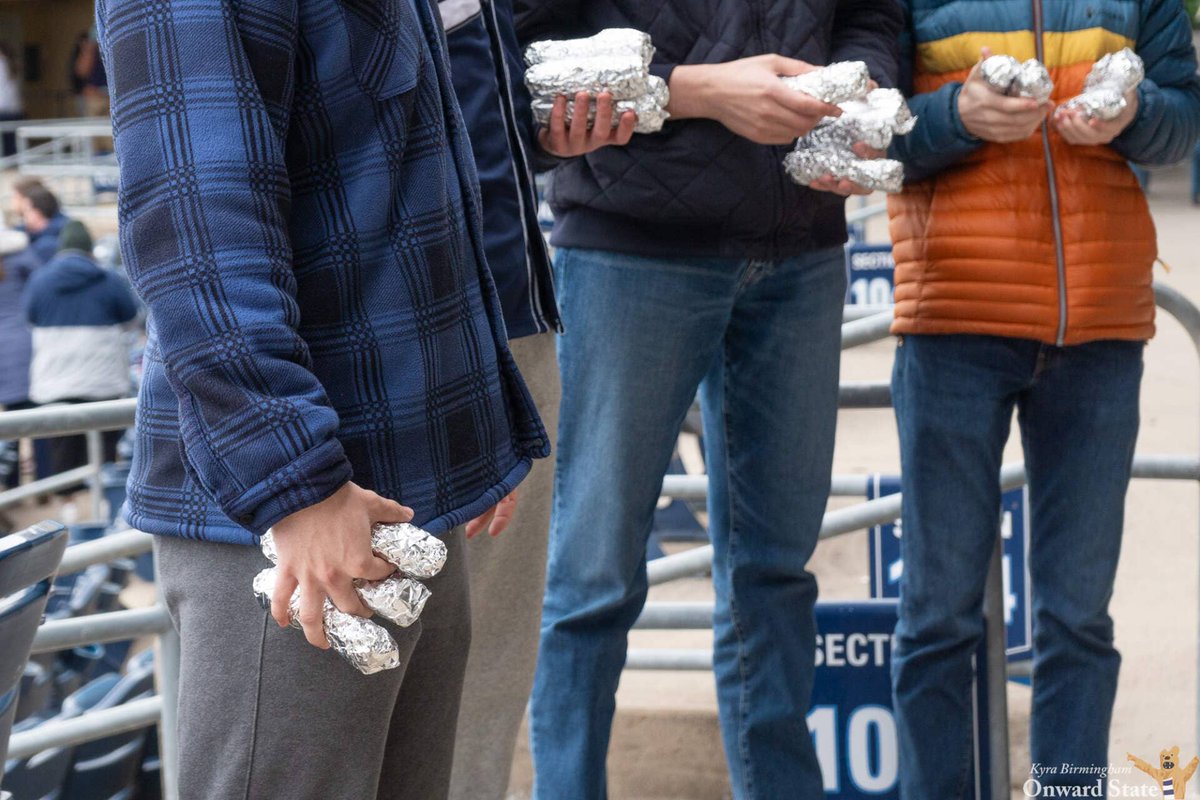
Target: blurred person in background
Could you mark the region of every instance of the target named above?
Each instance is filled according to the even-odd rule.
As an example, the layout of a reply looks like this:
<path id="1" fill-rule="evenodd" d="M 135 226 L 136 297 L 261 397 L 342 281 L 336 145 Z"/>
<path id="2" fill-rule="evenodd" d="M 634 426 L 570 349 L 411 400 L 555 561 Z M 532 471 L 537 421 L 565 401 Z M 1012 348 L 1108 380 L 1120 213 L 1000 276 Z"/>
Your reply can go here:
<path id="1" fill-rule="evenodd" d="M 85 117 L 107 117 L 109 113 L 109 96 L 107 82 L 107 74 L 94 28 L 79 45 L 78 53 L 74 65 L 74 73 L 80 83 Z"/>
<path id="2" fill-rule="evenodd" d="M 32 330 L 32 359 L 30 373 L 29 399 L 38 404 L 91 402 L 130 396 L 129 354 L 123 327 L 137 316 L 137 307 L 131 288 L 120 276 L 97 265 L 91 255 L 92 241 L 86 226 L 73 219 L 62 230 L 59 253 L 47 264 L 34 271 L 23 294 L 23 309 Z M 49 471 L 52 475 L 85 465 L 89 461 L 85 435 L 51 438 L 48 448 Z M 105 462 L 115 460 L 117 443 L 123 431 L 103 432 L 103 455 Z"/>
<path id="3" fill-rule="evenodd" d="M 22 305 L 22 295 L 31 273 L 39 265 L 27 256 L 28 236 L 22 232 L 8 229 L 0 229 L 0 406 L 4 411 L 19 410 L 32 407 L 29 398 L 29 381 L 31 354 L 31 336 Z M 19 449 L 17 440 L 0 441 L 0 491 L 16 487 L 20 480 Z"/>
<path id="4" fill-rule="evenodd" d="M 896 270 L 894 333 L 899 336 L 892 383 L 902 462 L 903 571 L 892 665 L 902 798 L 956 800 L 968 792 L 972 767 L 972 663 L 985 630 L 983 607 L 986 578 L 999 535 L 1001 461 L 1016 410 L 1028 473 L 1031 528 L 1028 567 L 1032 587 L 1033 693 L 1029 744 L 1033 763 L 1070 766 L 1038 776 L 1046 787 L 1076 796 L 1108 771 L 1109 732 L 1120 664 L 1109 607 L 1121 548 L 1126 495 L 1137 440 L 1144 345 L 1155 332 L 1153 273 L 1158 243 L 1150 208 L 1129 164 L 1169 164 L 1186 158 L 1200 133 L 1200 86 L 1191 28 L 1180 0 L 1002 3 L 908 0 L 902 69 L 917 123 L 912 135 L 895 140 L 891 152 L 906 165 L 906 189 L 888 201 Z M 1092 119 L 1062 103 L 1079 94 L 1095 61 L 1128 46 L 1145 60 L 1146 77 L 1113 120 Z M 1049 69 L 1055 88 L 1049 103 L 995 93 L 980 75 L 988 49 L 1020 59 L 1037 58 Z"/>
<path id="5" fill-rule="evenodd" d="M 439 8 L 447 36 L 453 83 L 470 137 L 481 189 L 484 249 L 497 288 L 513 355 L 553 442 L 557 423 L 560 389 L 555 351 L 556 332 L 560 326 L 547 247 L 538 222 L 533 170 L 536 134 L 528 94 L 523 82 L 524 64 L 515 34 L 511 0 L 441 0 Z M 515 744 L 533 680 L 543 593 L 553 477 L 553 459 L 540 459 L 520 487 L 520 501 L 505 536 L 474 535 L 467 544 L 472 595 L 492 600 L 472 604 L 472 638 L 459 716 L 450 797 L 454 800 L 503 800 L 507 793 Z M 629 141 L 635 119 L 631 113 L 623 129 L 600 124 L 589 130 L 584 116 L 580 130 L 566 124 L 560 112 L 544 133 L 548 142 L 570 143 L 550 155 L 570 156 Z M 468 535 L 482 530 L 482 521 L 468 528 Z"/>
<path id="6" fill-rule="evenodd" d="M 59 237 L 69 219 L 61 210 L 60 202 L 56 195 L 35 178 L 22 178 L 15 182 L 12 189 L 11 210 L 15 218 L 15 227 L 29 236 L 28 250 L 31 257 L 40 265 L 49 262 L 60 250 Z"/>
<path id="7" fill-rule="evenodd" d="M 67 80 L 71 94 L 74 99 L 77 116 L 87 116 L 87 108 L 84 96 L 84 89 L 86 82 L 79 75 L 76 68 L 84 49 L 88 44 L 90 36 L 89 31 L 83 31 L 78 36 L 67 61 Z"/>
<path id="8" fill-rule="evenodd" d="M 24 115 L 21 84 L 21 74 L 13 54 L 7 44 L 0 42 L 0 122 L 8 122 L 22 119 Z M 0 156 L 9 156 L 15 152 L 15 134 L 6 130 L 0 138 Z"/>

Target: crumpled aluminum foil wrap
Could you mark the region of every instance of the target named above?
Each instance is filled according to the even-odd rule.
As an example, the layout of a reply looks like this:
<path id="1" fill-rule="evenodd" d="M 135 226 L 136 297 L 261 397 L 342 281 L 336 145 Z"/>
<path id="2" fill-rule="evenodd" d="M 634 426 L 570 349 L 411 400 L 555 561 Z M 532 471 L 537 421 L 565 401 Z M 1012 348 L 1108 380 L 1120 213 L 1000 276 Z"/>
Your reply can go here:
<path id="1" fill-rule="evenodd" d="M 530 92 L 535 120 L 541 125 L 548 124 L 555 100 L 560 94 L 567 97 L 567 123 L 573 122 L 573 97 L 581 91 L 592 95 L 588 120 L 594 122 L 596 111 L 596 94 L 611 92 L 615 102 L 613 126 L 618 126 L 621 114 L 630 110 L 637 114 L 636 133 L 652 133 L 660 131 L 669 114 L 666 109 L 670 97 L 666 81 L 648 72 L 654 49 L 649 34 L 629 28 L 605 29 L 589 38 L 535 42 L 526 49 L 525 58 L 529 65 L 524 79 Z"/>
<path id="2" fill-rule="evenodd" d="M 633 111 L 637 116 L 637 121 L 634 129 L 635 133 L 654 133 L 660 131 L 669 115 L 665 108 L 670 99 L 666 81 L 651 74 L 647 80 L 649 93 L 633 100 L 614 100 L 614 111 L 611 126 L 615 128 L 619 125 L 621 115 L 627 111 Z M 535 119 L 541 125 L 548 125 L 554 104 L 554 98 L 536 97 L 531 104 Z M 568 125 L 572 122 L 574 114 L 574 101 L 569 95 L 566 106 L 566 118 Z M 594 122 L 597 111 L 596 102 L 594 98 L 589 106 L 588 117 L 589 122 Z"/>
<path id="3" fill-rule="evenodd" d="M 631 28 L 609 28 L 601 31 L 591 37 L 568 40 L 548 40 L 536 42 L 529 45 L 525 52 L 526 63 L 530 66 L 556 60 L 567 60 L 612 55 L 638 54 L 644 66 L 650 65 L 654 50 L 649 34 Z"/>
<path id="4" fill-rule="evenodd" d="M 860 159 L 852 150 L 859 141 L 882 151 L 888 147 L 895 135 L 904 135 L 912 131 L 916 121 L 901 93 L 893 89 L 878 89 L 869 93 L 865 100 L 841 103 L 842 116 L 825 120 L 806 136 L 799 139 L 793 152 L 785 158 L 785 169 L 795 182 L 806 185 L 828 174 L 840 179 L 848 179 L 866 188 L 892 193 L 900 192 L 903 187 L 903 165 L 898 161 L 887 159 Z"/>
<path id="5" fill-rule="evenodd" d="M 1135 89 L 1145 78 L 1144 61 L 1129 47 L 1107 55 L 1095 63 L 1085 81 L 1084 91 L 1064 104 L 1064 107 L 1081 109 L 1088 117 L 1109 121 L 1118 117 L 1127 105 L 1126 94 Z"/>
<path id="6" fill-rule="evenodd" d="M 525 83 L 533 96 L 552 99 L 561 94 L 571 98 L 582 91 L 595 95 L 605 91 L 610 92 L 616 100 L 635 100 L 639 97 L 649 94 L 648 71 L 638 55 L 620 54 L 558 60 L 543 62 L 532 66 L 526 71 Z"/>
<path id="7" fill-rule="evenodd" d="M 1046 67 L 1036 59 L 1031 59 L 1021 62 L 1009 55 L 995 55 L 984 60 L 980 67 L 980 73 L 984 80 L 991 88 L 999 93 L 1011 96 L 1031 98 L 1040 103 L 1046 102 L 1052 96 L 1054 84 Z"/>
<path id="8" fill-rule="evenodd" d="M 440 572 L 447 560 L 447 548 L 443 542 L 420 528 L 409 523 L 375 524 L 372 533 L 372 548 L 378 556 L 391 563 L 407 576 L 419 579 L 432 578 Z"/>
<path id="9" fill-rule="evenodd" d="M 325 633 L 332 649 L 363 674 L 368 675 L 398 667 L 401 662 L 398 645 L 386 629 L 369 620 L 341 612 L 326 598 L 323 612 Z M 272 567 L 262 570 L 251 583 L 258 603 L 269 610 L 276 580 L 277 569 Z M 295 592 L 289 605 L 293 628 L 301 628 L 298 618 L 299 612 L 299 593 Z"/>
<path id="10" fill-rule="evenodd" d="M 790 88 L 805 93 L 826 103 L 838 104 L 849 101 L 864 99 L 870 90 L 870 76 L 866 63 L 859 61 L 839 62 L 796 76 L 784 76 L 780 79 Z"/>
<path id="11" fill-rule="evenodd" d="M 890 193 L 899 193 L 903 188 L 904 169 L 901 162 L 890 159 L 871 160 L 848 157 L 842 152 L 823 150 L 797 150 L 785 157 L 785 169 L 793 180 L 802 185 L 806 185 L 828 174 L 838 179 L 847 179 L 865 188 Z"/>
<path id="12" fill-rule="evenodd" d="M 425 585 L 410 578 L 393 576 L 379 581 L 356 581 L 356 590 L 366 605 L 375 613 L 401 627 L 408 627 L 418 620 L 431 593 Z"/>

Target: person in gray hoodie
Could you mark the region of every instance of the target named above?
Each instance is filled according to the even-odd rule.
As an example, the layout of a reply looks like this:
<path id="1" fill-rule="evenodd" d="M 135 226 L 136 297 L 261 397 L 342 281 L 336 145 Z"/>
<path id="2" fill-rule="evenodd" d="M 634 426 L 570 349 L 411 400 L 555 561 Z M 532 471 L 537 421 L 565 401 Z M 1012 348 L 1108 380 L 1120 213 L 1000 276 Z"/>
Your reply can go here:
<path id="1" fill-rule="evenodd" d="M 131 392 L 128 355 L 124 326 L 134 320 L 139 311 L 131 289 L 119 275 L 101 268 L 91 256 L 92 240 L 84 224 L 72 220 L 63 227 L 58 255 L 31 275 L 22 299 L 25 315 L 32 328 L 33 353 L 30 374 L 29 398 L 36 404 L 89 402 L 127 397 Z M 87 464 L 87 445 L 83 435 L 52 439 L 48 455 L 52 474 Z M 113 460 L 121 431 L 104 433 L 104 460 Z"/>

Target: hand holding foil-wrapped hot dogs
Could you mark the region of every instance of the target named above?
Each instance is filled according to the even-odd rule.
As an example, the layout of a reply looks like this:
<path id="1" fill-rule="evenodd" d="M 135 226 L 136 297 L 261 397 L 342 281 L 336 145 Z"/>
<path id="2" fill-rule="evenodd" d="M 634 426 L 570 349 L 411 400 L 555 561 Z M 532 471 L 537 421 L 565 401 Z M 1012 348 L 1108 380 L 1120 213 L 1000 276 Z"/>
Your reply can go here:
<path id="1" fill-rule="evenodd" d="M 863 159 L 856 152 L 856 146 L 863 145 L 876 150 L 886 150 L 895 135 L 910 133 L 916 122 L 901 93 L 893 89 L 875 89 L 863 99 L 840 103 L 842 116 L 825 120 L 810 133 L 797 141 L 795 148 L 785 159 L 785 170 L 798 184 L 809 185 L 830 174 L 834 179 L 847 180 L 865 189 L 897 193 L 903 188 L 903 167 L 900 162 L 888 159 Z"/>
<path id="2" fill-rule="evenodd" d="M 648 34 L 632 29 L 607 29 L 589 38 L 535 42 L 527 48 L 525 56 L 528 66 L 524 79 L 532 97 L 532 107 L 536 121 L 545 127 L 550 124 L 556 101 L 561 96 L 565 97 L 566 124 L 573 126 L 577 110 L 572 100 L 582 92 L 591 96 L 586 118 L 593 124 L 598 117 L 597 96 L 605 92 L 613 97 L 614 105 L 608 124 L 616 128 L 625 111 L 633 111 L 637 116 L 634 132 L 649 133 L 658 132 L 669 115 L 666 110 L 669 94 L 665 81 L 648 71 L 654 49 Z"/>
<path id="3" fill-rule="evenodd" d="M 430 579 L 440 572 L 448 556 L 445 544 L 419 528 L 408 523 L 375 525 L 372 530 L 371 547 L 375 554 L 397 568 L 397 573 L 378 581 L 356 580 L 355 590 L 365 606 L 375 613 L 401 627 L 406 627 L 416 622 L 430 596 L 429 590 L 418 579 Z M 324 630 L 330 646 L 364 675 L 399 666 L 399 655 L 395 642 L 388 631 L 373 621 L 342 612 L 326 597 L 323 607 Z M 255 579 L 253 589 L 260 602 L 269 609 L 278 574 L 276 566 L 262 571 Z M 261 539 L 262 552 L 273 563 L 278 563 L 278 553 L 273 532 L 269 531 Z M 297 589 L 289 604 L 289 614 L 293 627 L 299 627 L 299 593 Z"/>
<path id="4" fill-rule="evenodd" d="M 1043 64 L 1034 59 L 1021 62 L 1009 55 L 992 55 L 989 49 L 983 47 L 979 61 L 957 91 L 957 109 L 959 120 L 969 134 L 979 140 L 1003 144 L 1027 140 L 1039 130 L 1053 106 L 1050 101 L 1055 85 Z"/>
<path id="5" fill-rule="evenodd" d="M 1145 68 L 1142 60 L 1132 49 L 1126 48 L 1120 51 L 1106 55 L 1096 62 L 1086 78 L 1083 92 L 1065 103 L 1064 109 L 1078 109 L 1088 118 L 1109 121 L 1115 120 L 1128 105 L 1127 96 L 1136 90 L 1145 77 Z"/>

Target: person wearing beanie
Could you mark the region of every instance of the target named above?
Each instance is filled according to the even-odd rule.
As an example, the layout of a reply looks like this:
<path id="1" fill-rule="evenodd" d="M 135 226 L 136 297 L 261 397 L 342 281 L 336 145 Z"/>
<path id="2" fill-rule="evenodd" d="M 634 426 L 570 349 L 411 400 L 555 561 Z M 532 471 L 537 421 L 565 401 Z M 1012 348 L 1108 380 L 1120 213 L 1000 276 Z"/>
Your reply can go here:
<path id="1" fill-rule="evenodd" d="M 23 293 L 23 310 L 32 330 L 32 358 L 29 383 L 29 399 L 37 404 L 93 402 L 129 396 L 131 389 L 124 326 L 137 316 L 137 306 L 130 288 L 119 275 L 101 268 L 91 256 L 92 240 L 87 228 L 75 219 L 65 223 L 59 238 L 60 248 L 55 258 L 32 274 Z M 84 435 L 51 439 L 47 454 L 50 474 L 66 471 L 87 463 L 87 447 Z M 114 459 L 121 430 L 103 433 L 105 461 Z"/>
<path id="2" fill-rule="evenodd" d="M 10 229 L 0 229 L 0 406 L 5 410 L 18 410 L 31 407 L 29 400 L 29 375 L 31 352 L 31 338 L 21 305 L 22 292 L 37 262 L 27 257 L 25 252 L 29 245 L 29 238 L 24 232 Z M 15 487 L 19 481 L 19 462 L 17 441 L 0 441 L 0 491 Z"/>

